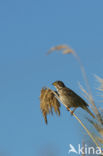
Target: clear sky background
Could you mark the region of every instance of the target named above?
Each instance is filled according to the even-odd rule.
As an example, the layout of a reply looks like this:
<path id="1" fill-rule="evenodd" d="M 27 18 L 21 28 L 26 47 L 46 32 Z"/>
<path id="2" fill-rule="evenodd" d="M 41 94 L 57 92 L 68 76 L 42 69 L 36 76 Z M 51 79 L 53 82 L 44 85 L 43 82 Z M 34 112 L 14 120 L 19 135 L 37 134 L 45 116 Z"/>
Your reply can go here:
<path id="1" fill-rule="evenodd" d="M 67 156 L 70 142 L 76 147 L 78 143 L 82 143 L 84 131 L 78 123 L 66 110 L 62 105 L 61 110 L 61 117 L 53 116 L 48 116 L 48 126 L 45 125 L 40 109 L 40 100 L 39 102 L 40 91 L 43 86 L 48 86 L 53 89 L 51 83 L 57 80 L 62 80 L 67 85 L 79 94 L 80 94 L 80 90 L 78 86 L 78 80 L 84 85 L 84 83 L 79 66 L 75 59 L 72 55 L 66 55 L 64 56 L 60 53 L 53 53 L 48 56 L 45 55 L 48 50 L 53 46 L 61 44 L 68 44 L 78 53 L 84 65 L 94 96 L 96 95 L 95 89 L 97 86 L 97 82 L 92 74 L 96 74 L 103 77 L 103 0 L 85 0 L 87 1 L 79 0 L 51 0 L 53 1 L 45 0 L 0 0 L 0 153 L 11 156 L 41 156 L 47 149 L 53 150 L 56 155 L 63 156 Z M 82 115 L 85 112 L 78 108 L 77 113 L 80 111 Z"/>

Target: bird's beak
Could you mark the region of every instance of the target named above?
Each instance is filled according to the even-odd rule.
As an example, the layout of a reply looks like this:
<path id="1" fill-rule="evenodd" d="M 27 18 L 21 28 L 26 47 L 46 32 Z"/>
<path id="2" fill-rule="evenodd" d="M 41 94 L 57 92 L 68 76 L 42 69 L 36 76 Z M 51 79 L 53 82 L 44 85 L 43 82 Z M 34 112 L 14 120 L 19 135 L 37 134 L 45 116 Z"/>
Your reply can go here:
<path id="1" fill-rule="evenodd" d="M 55 82 L 51 84 L 53 85 L 54 87 L 56 83 L 57 82 Z"/>

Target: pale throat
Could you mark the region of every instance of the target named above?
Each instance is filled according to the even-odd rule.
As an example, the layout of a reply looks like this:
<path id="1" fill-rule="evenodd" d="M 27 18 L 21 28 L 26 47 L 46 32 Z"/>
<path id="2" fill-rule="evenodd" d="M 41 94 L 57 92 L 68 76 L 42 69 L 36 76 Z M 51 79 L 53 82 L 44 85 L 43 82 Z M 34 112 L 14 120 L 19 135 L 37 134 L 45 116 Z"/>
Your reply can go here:
<path id="1" fill-rule="evenodd" d="M 63 86 L 62 88 L 61 86 L 57 87 L 55 86 L 56 89 L 59 94 L 61 94 Z"/>

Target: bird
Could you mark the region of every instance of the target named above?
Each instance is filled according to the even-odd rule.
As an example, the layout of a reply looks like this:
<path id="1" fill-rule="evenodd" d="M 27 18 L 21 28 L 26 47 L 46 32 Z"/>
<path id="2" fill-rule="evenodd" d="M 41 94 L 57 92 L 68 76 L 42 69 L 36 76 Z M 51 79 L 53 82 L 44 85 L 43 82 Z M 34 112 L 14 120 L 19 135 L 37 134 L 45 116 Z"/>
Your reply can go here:
<path id="1" fill-rule="evenodd" d="M 67 111 L 68 109 L 69 108 L 73 108 L 73 110 L 71 112 L 72 116 L 74 112 L 78 107 L 80 107 L 86 111 L 94 118 L 95 118 L 95 117 L 91 111 L 90 111 L 88 107 L 89 105 L 83 100 L 85 99 L 83 99 L 72 90 L 71 89 L 66 87 L 64 83 L 61 81 L 56 81 L 51 84 L 56 88 L 60 101 L 67 107 Z"/>

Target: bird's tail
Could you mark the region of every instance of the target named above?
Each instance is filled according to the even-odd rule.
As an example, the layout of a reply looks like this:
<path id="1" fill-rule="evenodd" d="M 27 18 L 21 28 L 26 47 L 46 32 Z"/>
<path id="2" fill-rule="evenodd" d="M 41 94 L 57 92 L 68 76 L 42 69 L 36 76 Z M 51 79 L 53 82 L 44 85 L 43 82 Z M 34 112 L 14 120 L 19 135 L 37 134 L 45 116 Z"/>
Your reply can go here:
<path id="1" fill-rule="evenodd" d="M 94 118 L 95 118 L 95 117 L 92 112 L 88 109 L 88 107 L 83 108 Z"/>

